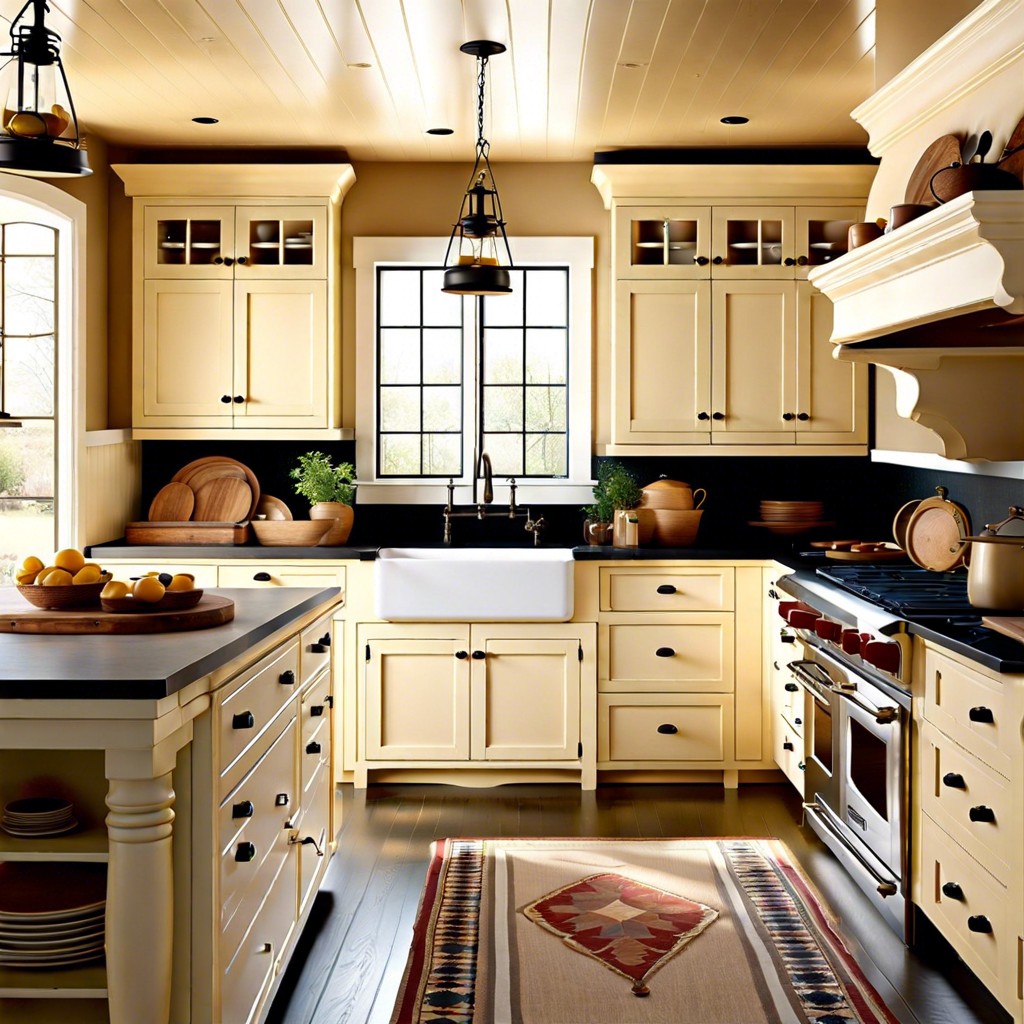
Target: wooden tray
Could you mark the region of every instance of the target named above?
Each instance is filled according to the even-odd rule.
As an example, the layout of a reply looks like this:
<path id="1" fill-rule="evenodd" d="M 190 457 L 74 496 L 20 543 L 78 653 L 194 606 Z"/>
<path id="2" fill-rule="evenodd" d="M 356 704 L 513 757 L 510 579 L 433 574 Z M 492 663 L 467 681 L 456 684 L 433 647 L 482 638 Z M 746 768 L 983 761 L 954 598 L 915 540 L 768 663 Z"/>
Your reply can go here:
<path id="1" fill-rule="evenodd" d="M 982 616 L 982 623 L 987 626 L 1024 644 L 1024 617 L 1004 616 Z"/>
<path id="2" fill-rule="evenodd" d="M 868 562 L 906 560 L 908 556 L 904 550 L 894 547 L 888 547 L 884 550 L 863 552 L 857 552 L 846 550 L 825 550 L 825 556 L 830 559 L 855 562 Z"/>
<path id="3" fill-rule="evenodd" d="M 141 521 L 128 523 L 125 532 L 126 542 L 131 545 L 242 545 L 249 540 L 250 532 L 248 522 L 157 522 Z"/>
<path id="4" fill-rule="evenodd" d="M 149 614 L 124 614 L 99 610 L 49 611 L 34 609 L 15 593 L 12 600 L 0 595 L 0 633 L 97 635 L 157 633 L 203 629 L 221 625 L 232 620 L 236 611 L 232 600 L 219 596 L 205 595 L 195 608 L 188 610 L 153 612 Z"/>

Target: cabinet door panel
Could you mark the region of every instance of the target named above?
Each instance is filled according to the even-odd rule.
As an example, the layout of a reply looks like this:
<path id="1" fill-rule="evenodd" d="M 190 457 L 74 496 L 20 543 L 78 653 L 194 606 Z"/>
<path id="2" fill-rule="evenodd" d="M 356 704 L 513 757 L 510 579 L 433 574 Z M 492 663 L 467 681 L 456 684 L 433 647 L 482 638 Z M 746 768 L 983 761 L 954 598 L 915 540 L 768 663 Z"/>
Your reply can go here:
<path id="1" fill-rule="evenodd" d="M 814 266 L 823 265 L 846 252 L 849 225 L 864 220 L 863 208 L 850 206 L 832 207 L 800 207 L 796 208 L 795 241 L 797 265 L 796 272 L 798 278 L 804 278 Z"/>
<path id="2" fill-rule="evenodd" d="M 741 278 L 774 279 L 793 279 L 795 275 L 794 256 L 794 209 L 790 207 L 716 207 L 712 210 L 712 277 L 719 279 Z"/>
<path id="3" fill-rule="evenodd" d="M 231 266 L 223 262 L 225 257 L 232 257 L 234 212 L 231 206 L 145 206 L 143 240 L 143 260 L 144 274 L 147 279 L 183 279 L 230 280 L 233 275 Z"/>
<path id="4" fill-rule="evenodd" d="M 614 341 L 613 408 L 613 440 L 618 443 L 707 443 L 708 437 L 710 362 L 710 281 L 651 282 L 639 281 L 617 284 Z"/>
<path id="5" fill-rule="evenodd" d="M 580 734 L 580 678 L 579 643 L 578 639 L 489 638 L 474 631 L 472 673 L 472 755 L 474 759 L 495 760 L 528 760 L 577 759 Z M 485 658 L 476 658 L 476 651 L 483 651 Z"/>
<path id="6" fill-rule="evenodd" d="M 150 280 L 145 282 L 144 311 L 142 414 L 145 425 L 178 425 L 171 417 L 189 417 L 189 426 L 221 425 L 232 417 L 232 404 L 221 399 L 233 395 L 232 338 L 232 290 L 230 282 L 194 280 Z"/>
<path id="7" fill-rule="evenodd" d="M 618 207 L 614 215 L 616 278 L 649 279 L 708 278 L 710 274 L 710 209 L 706 207 L 657 206 Z M 699 257 L 704 263 L 695 262 Z"/>
<path id="8" fill-rule="evenodd" d="M 234 254 L 245 259 L 235 265 L 235 280 L 266 278 L 275 279 L 296 279 L 327 278 L 327 214 L 323 207 L 283 206 L 260 206 L 253 207 L 241 206 L 235 209 Z"/>

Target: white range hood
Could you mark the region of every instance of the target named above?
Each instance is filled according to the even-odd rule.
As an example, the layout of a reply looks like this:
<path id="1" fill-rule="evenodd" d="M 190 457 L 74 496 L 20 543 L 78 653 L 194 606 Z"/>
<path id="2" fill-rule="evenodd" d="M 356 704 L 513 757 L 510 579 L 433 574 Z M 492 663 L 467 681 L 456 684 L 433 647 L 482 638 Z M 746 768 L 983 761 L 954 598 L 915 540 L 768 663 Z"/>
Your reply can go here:
<path id="1" fill-rule="evenodd" d="M 966 194 L 810 273 L 810 279 L 834 304 L 833 342 L 839 358 L 875 363 L 895 377 L 897 411 L 939 434 L 947 459 L 1024 460 L 1024 268 L 1024 191 L 987 191 Z M 922 151 L 939 136 L 993 130 L 997 155 L 1024 109 L 1020 83 L 1024 74 L 1024 0 L 987 0 L 852 114 L 872 137 L 868 148 L 882 160 L 868 202 L 869 217 L 888 215 L 888 206 L 904 201 L 904 189 Z"/>

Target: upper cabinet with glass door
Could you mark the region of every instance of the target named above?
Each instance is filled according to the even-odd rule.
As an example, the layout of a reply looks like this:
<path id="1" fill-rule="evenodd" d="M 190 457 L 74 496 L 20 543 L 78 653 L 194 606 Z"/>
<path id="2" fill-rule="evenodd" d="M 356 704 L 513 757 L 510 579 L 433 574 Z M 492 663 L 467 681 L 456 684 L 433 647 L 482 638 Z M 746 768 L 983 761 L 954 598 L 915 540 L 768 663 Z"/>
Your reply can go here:
<path id="1" fill-rule="evenodd" d="M 707 207 L 665 206 L 622 206 L 615 209 L 615 276 L 619 279 L 665 279 L 708 278 L 711 257 L 711 209 Z"/>
<path id="2" fill-rule="evenodd" d="M 147 278 L 238 279 L 306 279 L 327 277 L 327 210 L 324 206 L 200 206 L 183 205 L 146 205 L 144 232 L 144 273 Z"/>

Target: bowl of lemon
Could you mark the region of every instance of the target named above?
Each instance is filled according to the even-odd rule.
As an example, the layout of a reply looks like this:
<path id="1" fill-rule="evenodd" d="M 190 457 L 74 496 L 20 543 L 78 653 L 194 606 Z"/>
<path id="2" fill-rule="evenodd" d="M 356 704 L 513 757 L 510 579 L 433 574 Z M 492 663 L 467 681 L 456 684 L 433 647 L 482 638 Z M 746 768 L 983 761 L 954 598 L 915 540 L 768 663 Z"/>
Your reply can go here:
<path id="1" fill-rule="evenodd" d="M 27 556 L 14 574 L 18 590 L 35 607 L 45 610 L 71 610 L 98 607 L 103 587 L 112 579 L 112 574 L 104 571 L 97 563 L 87 561 L 83 553 L 77 549 L 67 548 L 57 552 L 49 564 L 35 556 Z"/>
<path id="2" fill-rule="evenodd" d="M 110 580 L 100 591 L 100 606 L 105 611 L 117 613 L 145 613 L 188 610 L 199 604 L 204 590 L 195 588 L 193 575 L 185 573 L 173 574 L 154 571 L 128 581 Z"/>

